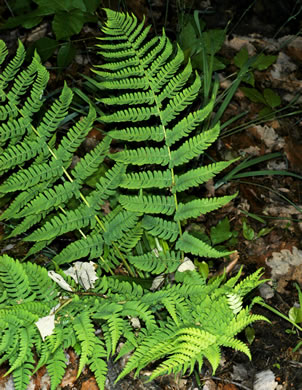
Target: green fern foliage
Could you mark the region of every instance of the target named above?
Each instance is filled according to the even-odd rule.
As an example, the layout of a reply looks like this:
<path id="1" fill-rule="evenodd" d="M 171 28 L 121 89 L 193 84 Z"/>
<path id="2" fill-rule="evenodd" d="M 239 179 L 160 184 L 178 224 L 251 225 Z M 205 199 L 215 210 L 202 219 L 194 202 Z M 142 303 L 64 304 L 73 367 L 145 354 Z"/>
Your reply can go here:
<path id="1" fill-rule="evenodd" d="M 99 389 L 104 389 L 107 372 L 107 364 L 106 359 L 115 354 L 118 343 L 123 338 L 125 343 L 118 356 L 134 351 L 118 380 L 134 369 L 137 374 L 151 362 L 162 360 L 149 379 L 168 373 L 191 372 L 197 363 L 200 369 L 205 359 L 209 361 L 215 372 L 220 361 L 221 347 L 230 347 L 250 355 L 248 347 L 234 336 L 255 320 L 266 320 L 263 316 L 251 314 L 251 306 L 244 307 L 242 301 L 245 295 L 260 284 L 260 271 L 238 283 L 240 273 L 223 285 L 224 275 L 208 284 L 195 271 L 175 272 L 175 285 L 166 284 L 160 291 L 150 291 L 134 283 L 120 281 L 113 276 L 109 277 L 103 276 L 97 269 L 94 280 L 88 290 L 72 282 L 65 273 L 56 274 L 46 271 L 43 267 L 15 260 L 5 255 L 0 257 L 0 332 L 1 336 L 0 351 L 0 364 L 8 360 L 10 367 L 6 374 L 12 373 L 16 390 L 26 390 L 32 374 L 45 364 L 51 379 L 51 389 L 55 390 L 60 383 L 65 372 L 66 364 L 65 349 L 71 347 L 78 348 L 80 359 L 78 371 L 78 377 L 87 364 L 94 373 Z M 179 255 L 173 254 L 171 259 L 159 254 L 165 266 L 170 267 L 169 271 L 176 269 L 168 265 Z M 148 264 L 149 259 L 131 259 L 136 265 L 140 262 Z M 149 267 L 148 271 L 156 273 L 163 271 L 156 268 Z M 97 328 L 102 330 L 102 338 L 96 335 Z M 53 279 L 55 274 L 57 283 Z M 163 309 L 166 313 L 163 317 Z"/>
<path id="2" fill-rule="evenodd" d="M 87 107 L 84 116 L 70 124 L 69 113 L 72 108 L 73 92 L 65 83 L 59 95 L 51 102 L 44 95 L 49 76 L 38 55 L 34 55 L 32 62 L 23 70 L 25 51 L 21 42 L 14 57 L 8 62 L 6 45 L 0 40 L 0 198 L 3 209 L 0 219 L 7 224 L 8 238 L 19 236 L 31 247 L 22 262 L 6 255 L 0 256 L 0 364 L 8 362 L 16 390 L 25 390 L 33 373 L 45 365 L 51 379 L 51 390 L 59 386 L 67 368 L 65 349 L 74 348 L 79 355 L 78 378 L 86 365 L 91 369 L 101 390 L 105 388 L 108 358 L 131 354 L 128 362 L 117 380 L 134 370 L 136 376 L 152 362 L 158 364 L 149 379 L 168 373 L 191 373 L 196 366 L 200 369 L 206 359 L 216 372 L 223 347 L 230 347 L 251 357 L 248 347 L 235 336 L 255 320 L 266 320 L 262 316 L 250 314 L 255 298 L 248 307 L 244 305 L 244 297 L 261 283 L 261 270 L 240 281 L 240 272 L 226 282 L 224 275 L 208 281 L 196 271 L 193 262 L 184 255 L 216 258 L 229 255 L 230 251 L 219 251 L 196 237 L 186 228 L 191 220 L 216 210 L 234 199 L 237 194 L 208 198 L 199 198 L 200 186 L 229 166 L 233 161 L 203 164 L 205 151 L 217 140 L 220 130 L 219 124 L 210 127 L 218 86 L 214 82 L 211 99 L 207 101 L 201 99 L 202 77 L 192 71 L 190 61 L 184 63 L 184 55 L 178 45 L 173 45 L 164 32 L 161 37 L 149 38 L 150 29 L 132 15 L 106 10 L 107 21 L 102 30 L 99 47 L 105 61 L 95 69 L 101 102 L 108 112 L 98 119 L 93 106 Z M 88 153 L 80 147 L 97 119 L 106 124 L 107 135 Z M 24 260 L 50 247 L 53 254 L 43 267 Z M 192 265 L 186 271 L 186 260 Z M 111 149 L 112 138 L 116 140 Z"/>
<path id="3" fill-rule="evenodd" d="M 20 43 L 15 56 L 0 73 L 1 100 L 0 105 L 0 197 L 8 200 L 8 206 L 0 216 L 0 220 L 7 221 L 14 227 L 8 237 L 23 235 L 25 241 L 33 241 L 34 244 L 29 251 L 28 256 L 39 252 L 60 236 L 73 231 L 80 232 L 81 237 L 68 248 L 63 248 L 63 256 L 57 255 L 59 263 L 70 262 L 80 257 L 78 254 L 92 258 L 103 256 L 103 239 L 98 235 L 99 228 L 104 234 L 105 224 L 101 210 L 102 205 L 113 195 L 121 182 L 125 168 L 123 164 L 117 163 L 111 167 L 87 195 L 86 180 L 97 172 L 108 152 L 111 138 L 106 136 L 94 149 L 82 156 L 76 167 L 72 168 L 72 161 L 82 143 L 91 129 L 96 117 L 95 109 L 89 107 L 87 114 L 66 130 L 61 128 L 61 123 L 67 117 L 73 97 L 71 89 L 65 84 L 58 98 L 50 105 L 46 103 L 43 97 L 49 75 L 36 54 L 32 62 L 25 70 L 21 70 L 25 56 L 24 46 Z M 137 225 L 137 218 L 132 216 L 131 222 L 121 227 L 116 220 L 118 231 L 114 230 L 112 221 L 104 241 L 111 243 L 119 239 Z M 1 62 L 3 63 L 7 54 L 6 46 L 1 42 Z M 107 270 L 115 264 L 110 262 L 102 265 Z M 64 132 L 63 136 L 58 135 L 59 131 Z M 80 249 L 75 256 L 75 248 Z M 123 218 L 124 214 L 120 214 L 119 219 Z M 42 105 L 45 112 L 41 114 Z M 86 190 L 86 196 L 82 195 Z"/>
<path id="4" fill-rule="evenodd" d="M 200 166 L 199 157 L 219 136 L 219 124 L 208 129 L 204 123 L 209 119 L 214 105 L 218 85 L 214 86 L 212 99 L 199 109 L 192 109 L 192 104 L 197 101 L 202 83 L 201 76 L 193 73 L 190 61 L 184 67 L 184 55 L 178 46 L 174 47 L 165 34 L 150 40 L 148 36 L 149 29 L 139 23 L 134 15 L 119 13 L 106 9 L 107 19 L 99 45 L 100 53 L 106 60 L 94 72 L 100 77 L 99 88 L 108 90 L 107 96 L 100 99 L 103 104 L 115 107 L 113 112 L 102 116 L 100 120 L 115 128 L 108 132 L 110 136 L 127 144 L 127 148 L 110 156 L 113 160 L 128 165 L 127 171 L 120 186 L 129 192 L 119 197 L 120 204 L 127 210 L 134 213 L 144 213 L 143 226 L 153 236 L 175 242 L 177 249 L 193 254 L 209 257 L 215 253 L 215 257 L 224 256 L 224 252 L 211 251 L 206 244 L 196 239 L 190 241 L 190 246 L 182 239 L 183 231 L 182 221 L 197 217 L 217 209 L 232 200 L 235 195 L 209 199 L 196 199 L 182 204 L 185 190 L 191 190 L 210 179 L 227 167 L 232 162 L 223 162 Z M 113 38 L 114 44 L 108 43 Z M 138 166 L 142 167 L 136 172 Z"/>

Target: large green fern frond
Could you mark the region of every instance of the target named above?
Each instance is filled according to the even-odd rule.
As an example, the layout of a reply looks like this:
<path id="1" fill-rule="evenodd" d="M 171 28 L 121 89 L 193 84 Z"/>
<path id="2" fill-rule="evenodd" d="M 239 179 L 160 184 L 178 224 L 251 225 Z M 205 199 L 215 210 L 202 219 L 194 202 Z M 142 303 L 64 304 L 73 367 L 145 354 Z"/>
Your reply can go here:
<path id="1" fill-rule="evenodd" d="M 120 204 L 128 211 L 141 213 L 145 215 L 142 226 L 156 237 L 176 241 L 176 247 L 187 252 L 188 245 L 184 245 L 182 221 L 217 209 L 232 200 L 234 196 L 201 200 L 197 199 L 185 204 L 181 203 L 182 191 L 194 188 L 212 178 L 232 162 L 223 162 L 200 167 L 198 158 L 210 145 L 214 143 L 219 135 L 219 124 L 207 129 L 206 124 L 213 110 L 218 84 L 214 84 L 212 98 L 198 110 L 190 108 L 199 98 L 202 81 L 199 75 L 193 73 L 190 61 L 183 67 L 184 55 L 178 46 L 174 47 L 163 31 L 163 35 L 149 40 L 148 31 L 137 20 L 135 16 L 107 10 L 107 21 L 103 29 L 104 36 L 100 38 L 100 52 L 105 58 L 105 62 L 94 71 L 101 79 L 98 85 L 102 91 L 107 88 L 109 96 L 100 98 L 102 103 L 116 107 L 112 113 L 100 116 L 100 120 L 108 124 L 110 137 L 128 143 L 127 148 L 109 156 L 114 160 L 130 166 L 119 187 L 132 191 L 119 197 Z M 207 257 L 212 255 L 219 257 L 224 255 L 204 244 L 192 253 Z M 135 171 L 135 166 L 142 166 L 145 170 Z M 194 160 L 195 169 L 186 165 Z M 113 36 L 115 44 L 107 44 Z M 150 170 L 150 164 L 158 166 Z M 141 146 L 143 141 L 152 141 Z M 133 141 L 140 142 L 136 147 Z M 114 124 L 115 128 L 111 129 L 110 124 Z M 163 214 L 169 217 L 162 219 Z"/>

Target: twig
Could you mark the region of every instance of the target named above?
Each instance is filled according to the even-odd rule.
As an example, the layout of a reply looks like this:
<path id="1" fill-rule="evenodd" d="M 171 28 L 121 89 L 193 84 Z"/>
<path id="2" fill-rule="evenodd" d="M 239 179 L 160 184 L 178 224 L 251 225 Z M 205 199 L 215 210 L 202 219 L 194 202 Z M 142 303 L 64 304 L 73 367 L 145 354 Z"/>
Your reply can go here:
<path id="1" fill-rule="evenodd" d="M 222 379 L 218 377 L 212 376 L 211 378 L 216 380 L 223 381 L 227 383 L 233 384 L 245 390 L 252 390 L 251 388 L 247 387 L 246 386 L 234 381 L 231 381 L 226 379 Z"/>

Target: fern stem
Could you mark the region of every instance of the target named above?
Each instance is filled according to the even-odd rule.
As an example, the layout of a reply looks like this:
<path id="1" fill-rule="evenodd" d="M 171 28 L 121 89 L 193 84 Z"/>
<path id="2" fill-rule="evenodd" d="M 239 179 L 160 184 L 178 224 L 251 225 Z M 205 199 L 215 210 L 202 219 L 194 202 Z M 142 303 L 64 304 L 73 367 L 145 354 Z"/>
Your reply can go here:
<path id="1" fill-rule="evenodd" d="M 143 65 L 142 66 L 141 58 L 137 55 L 141 70 L 148 84 L 149 88 L 152 93 L 154 101 L 156 105 L 157 112 L 157 116 L 159 117 L 164 135 L 165 142 L 168 152 L 170 162 L 171 160 L 172 162 L 171 152 L 171 148 L 167 144 L 167 134 L 165 125 L 162 123 L 164 123 L 161 110 L 160 111 L 161 104 L 158 100 L 157 96 L 154 90 L 147 74 Z M 176 186 L 175 185 L 175 176 L 174 169 L 170 168 L 172 183 L 172 187 Z M 174 196 L 175 209 L 177 212 L 178 206 L 178 201 L 176 192 L 175 191 Z M 177 221 L 178 228 L 180 237 L 182 236 L 182 230 L 180 221 Z M 136 52 L 136 51 L 131 41 L 131 45 L 134 52 Z M 182 258 L 184 258 L 184 255 L 182 251 Z"/>

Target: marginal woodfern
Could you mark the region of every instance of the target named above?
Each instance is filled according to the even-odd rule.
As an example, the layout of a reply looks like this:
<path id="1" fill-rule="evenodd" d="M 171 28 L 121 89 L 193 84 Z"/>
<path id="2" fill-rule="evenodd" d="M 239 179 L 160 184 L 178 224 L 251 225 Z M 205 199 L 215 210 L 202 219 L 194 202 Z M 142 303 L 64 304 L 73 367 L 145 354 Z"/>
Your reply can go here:
<path id="1" fill-rule="evenodd" d="M 27 262 L 22 263 L 4 254 L 0 259 L 0 364 L 8 360 L 10 367 L 6 375 L 12 372 L 16 390 L 26 390 L 32 374 L 45 364 L 51 379 L 51 390 L 55 390 L 61 381 L 67 364 L 65 350 L 74 347 L 80 356 L 78 377 L 86 363 L 94 374 L 100 390 L 104 389 L 107 371 L 107 359 L 115 354 L 119 340 L 123 337 L 124 343 L 117 358 L 134 351 L 118 380 L 134 369 L 137 374 L 151 362 L 161 360 L 149 379 L 171 372 L 192 372 L 197 362 L 199 370 L 206 358 L 216 372 L 221 356 L 221 347 L 226 346 L 243 352 L 251 357 L 248 347 L 241 341 L 235 338 L 236 334 L 256 320 L 266 320 L 263 316 L 250 314 L 250 310 L 257 298 L 248 307 L 243 307 L 242 301 L 245 295 L 262 283 L 260 270 L 239 283 L 240 272 L 224 284 L 224 275 L 208 283 L 195 271 L 175 272 L 176 283 L 172 286 L 167 284 L 161 290 L 153 292 L 133 282 L 120 281 L 113 276 L 106 277 L 90 263 L 77 263 L 65 272 L 46 271 L 43 267 Z M 88 273 L 91 278 L 87 285 L 82 281 Z"/>
<path id="2" fill-rule="evenodd" d="M 120 203 L 127 212 L 142 215 L 142 226 L 150 235 L 169 241 L 171 246 L 180 251 L 206 257 L 221 257 L 229 253 L 220 252 L 182 229 L 186 221 L 217 209 L 232 200 L 236 194 L 217 198 L 196 198 L 193 192 L 201 184 L 206 182 L 228 166 L 232 161 L 201 165 L 199 157 L 219 137 L 219 124 L 210 128 L 201 125 L 209 122 L 214 106 L 218 84 L 214 85 L 212 99 L 208 102 L 201 102 L 199 97 L 203 79 L 193 71 L 189 60 L 185 65 L 183 52 L 177 45 L 173 45 L 163 31 L 163 36 L 150 39 L 148 34 L 150 27 L 144 28 L 144 21 L 139 23 L 134 15 L 124 14 L 106 10 L 108 19 L 98 46 L 101 54 L 105 59 L 105 64 L 99 65 L 95 72 L 101 79 L 99 87 L 108 91 L 107 96 L 100 99 L 103 104 L 114 107 L 111 113 L 100 116 L 100 120 L 108 124 L 110 130 L 109 135 L 126 146 L 123 150 L 110 155 L 113 160 L 128 166 L 120 186 L 126 190 L 119 198 Z M 147 256 L 132 257 L 128 260 L 137 267 L 146 270 L 155 257 L 152 252 Z M 201 107 L 192 111 L 192 104 L 195 100 Z M 189 189 L 190 201 L 186 201 Z"/>
<path id="3" fill-rule="evenodd" d="M 134 370 L 136 375 L 151 362 L 160 361 L 149 379 L 168 373 L 191 373 L 195 366 L 201 368 L 205 358 L 216 371 L 221 355 L 221 346 L 231 347 L 250 356 L 247 346 L 234 337 L 249 324 L 265 318 L 249 313 L 257 298 L 247 307 L 243 306 L 243 297 L 261 283 L 259 271 L 239 283 L 240 272 L 228 281 L 222 276 L 208 282 L 194 268 L 193 262 L 184 256 L 215 257 L 227 256 L 229 252 L 219 252 L 189 232 L 187 221 L 217 209 L 233 199 L 235 194 L 217 198 L 199 198 L 199 186 L 211 179 L 229 165 L 230 161 L 202 165 L 200 156 L 219 136 L 219 124 L 210 126 L 218 85 L 214 84 L 210 101 L 201 100 L 202 77 L 192 72 L 190 62 L 185 63 L 183 53 L 177 45 L 173 45 L 164 33 L 161 37 L 149 38 L 149 30 L 132 15 L 106 10 L 108 20 L 102 31 L 100 50 L 106 61 L 95 69 L 100 89 L 100 100 L 107 114 L 99 117 L 91 106 L 79 121 L 69 124 L 73 93 L 66 83 L 58 97 L 50 104 L 44 97 L 49 75 L 36 53 L 29 67 L 22 69 L 26 51 L 20 42 L 15 58 L 6 63 L 7 51 L 5 44 L 0 40 L 0 64 L 5 63 L 0 76 L 0 202 L 4 210 L 0 217 L 5 224 L 8 238 L 18 236 L 32 244 L 26 258 L 51 246 L 56 253 L 44 267 L 13 259 L 6 255 L 0 256 L 0 364 L 7 361 L 17 390 L 25 390 L 32 374 L 45 364 L 51 379 L 51 390 L 57 389 L 66 369 L 65 349 L 71 347 L 79 354 L 78 377 L 86 364 L 90 367 L 101 390 L 105 387 L 108 359 L 115 355 L 120 339 L 124 342 L 116 358 L 133 353 L 118 380 Z M 108 125 L 107 133 L 99 144 L 88 153 L 82 153 L 80 146 L 97 119 Z M 154 275 L 172 273 L 172 277 L 163 278 L 162 286 L 155 286 Z M 52 245 L 68 234 L 70 244 Z M 112 139 L 119 152 L 109 151 Z M 105 157 L 107 170 L 100 175 Z M 75 155 L 79 161 L 72 165 Z M 66 270 L 66 263 L 74 264 Z M 84 262 L 72 262 L 82 258 Z"/>

